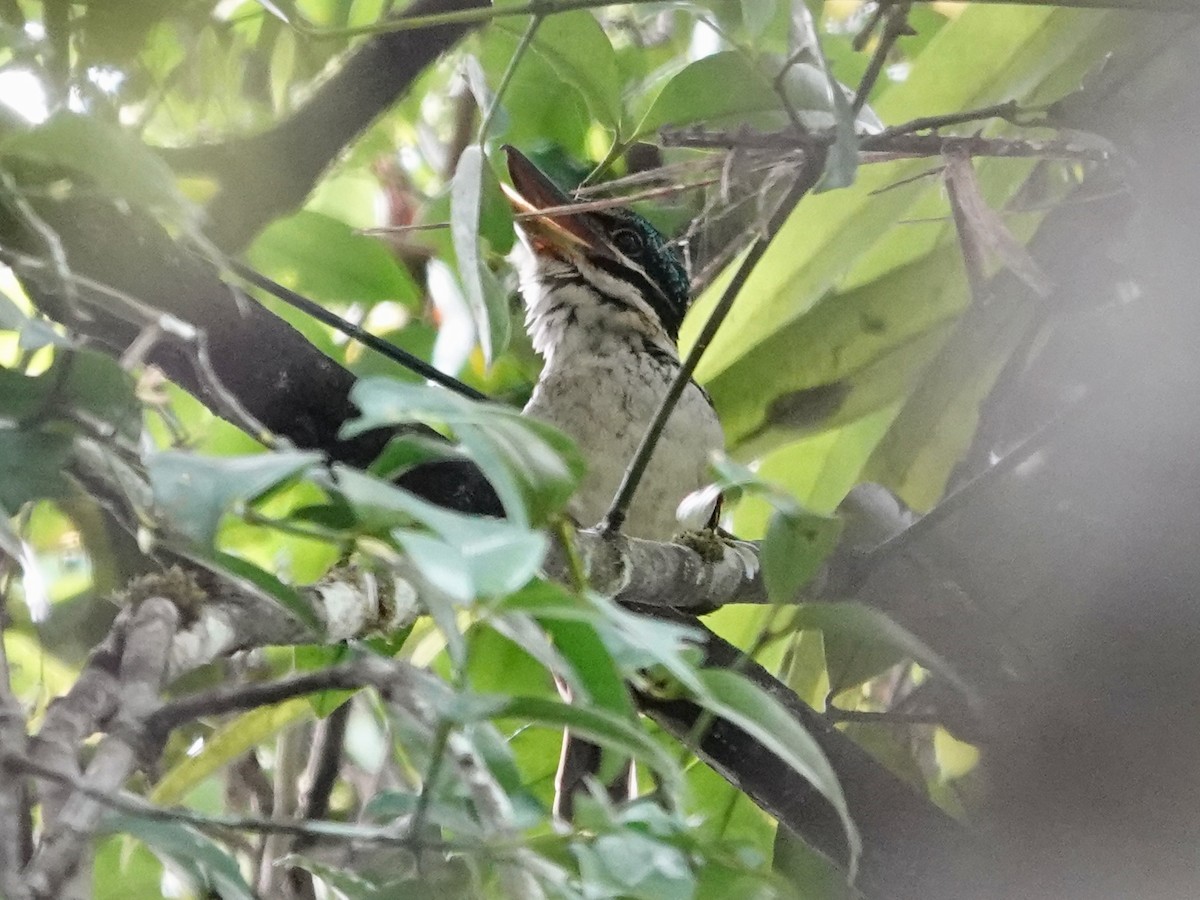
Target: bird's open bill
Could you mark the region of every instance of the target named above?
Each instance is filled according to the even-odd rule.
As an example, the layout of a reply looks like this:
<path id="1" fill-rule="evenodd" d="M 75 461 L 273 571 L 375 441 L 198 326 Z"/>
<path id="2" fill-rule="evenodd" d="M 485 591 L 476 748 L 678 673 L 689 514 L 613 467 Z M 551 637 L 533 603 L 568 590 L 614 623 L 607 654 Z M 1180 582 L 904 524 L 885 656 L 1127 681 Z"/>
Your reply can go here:
<path id="1" fill-rule="evenodd" d="M 593 252 L 608 254 L 606 243 L 592 226 L 586 213 L 554 212 L 548 215 L 540 215 L 542 210 L 571 206 L 574 200 L 561 190 L 525 156 L 509 144 L 504 146 L 508 167 L 513 185 L 501 184 L 502 189 L 516 213 L 523 216 L 518 222 L 537 252 L 561 250 L 574 251 L 585 248 Z"/>

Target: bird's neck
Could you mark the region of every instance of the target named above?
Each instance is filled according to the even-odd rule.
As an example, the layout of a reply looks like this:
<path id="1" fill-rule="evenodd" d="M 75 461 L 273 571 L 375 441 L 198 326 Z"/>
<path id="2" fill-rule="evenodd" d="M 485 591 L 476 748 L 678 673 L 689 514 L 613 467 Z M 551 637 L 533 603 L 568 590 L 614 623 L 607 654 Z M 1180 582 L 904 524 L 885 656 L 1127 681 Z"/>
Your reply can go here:
<path id="1" fill-rule="evenodd" d="M 527 305 L 526 326 L 536 351 L 545 358 L 547 368 L 571 365 L 573 361 L 601 356 L 649 353 L 665 361 L 679 362 L 675 343 L 652 314 L 601 294 L 580 279 L 534 277 L 521 286 Z"/>

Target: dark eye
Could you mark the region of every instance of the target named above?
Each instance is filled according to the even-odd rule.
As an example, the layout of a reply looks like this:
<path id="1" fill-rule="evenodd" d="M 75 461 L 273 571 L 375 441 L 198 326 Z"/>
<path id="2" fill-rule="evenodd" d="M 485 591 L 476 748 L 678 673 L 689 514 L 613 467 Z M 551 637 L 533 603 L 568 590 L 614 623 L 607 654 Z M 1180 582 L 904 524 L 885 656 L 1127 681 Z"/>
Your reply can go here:
<path id="1" fill-rule="evenodd" d="M 628 257 L 635 257 L 641 254 L 644 248 L 642 236 L 632 229 L 625 228 L 615 231 L 612 237 L 613 245 L 623 254 Z"/>

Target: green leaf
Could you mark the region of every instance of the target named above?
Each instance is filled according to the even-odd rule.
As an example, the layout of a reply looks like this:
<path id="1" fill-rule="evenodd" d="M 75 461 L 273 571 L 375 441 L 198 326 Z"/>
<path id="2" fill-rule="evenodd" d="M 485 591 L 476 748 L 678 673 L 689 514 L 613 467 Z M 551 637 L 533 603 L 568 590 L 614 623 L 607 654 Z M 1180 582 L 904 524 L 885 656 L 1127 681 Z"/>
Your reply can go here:
<path id="1" fill-rule="evenodd" d="M 866 465 L 866 477 L 890 487 L 914 509 L 925 511 L 933 507 L 942 496 L 951 473 L 969 447 L 975 431 L 980 403 L 985 399 L 1014 351 L 1026 334 L 1035 309 L 1032 303 L 999 302 L 971 309 L 924 375 Z"/>
<path id="2" fill-rule="evenodd" d="M 260 707 L 238 716 L 224 723 L 207 736 L 199 753 L 184 757 L 161 776 L 151 791 L 148 799 L 157 805 L 168 806 L 178 803 L 193 789 L 215 773 L 295 723 L 312 719 L 315 713 L 307 698 L 299 697 L 275 705 Z"/>
<path id="3" fill-rule="evenodd" d="M 236 859 L 219 845 L 189 825 L 171 821 L 142 818 L 133 814 L 123 813 L 106 816 L 105 827 L 110 831 L 134 836 L 188 877 L 199 891 L 212 891 L 225 900 L 255 900 L 256 895 L 242 876 Z"/>
<path id="4" fill-rule="evenodd" d="M 282 284 L 312 299 L 327 303 L 361 303 L 369 305 L 386 301 L 398 302 L 416 310 L 421 303 L 422 291 L 388 249 L 376 239 L 358 234 L 344 221 L 307 209 L 293 215 L 274 222 L 259 235 L 246 255 L 253 266 Z"/>
<path id="5" fill-rule="evenodd" d="M 44 406 L 46 399 L 46 380 L 41 377 L 32 377 L 12 369 L 0 367 L 0 417 L 13 422 L 25 419 Z"/>
<path id="6" fill-rule="evenodd" d="M 408 492 L 349 467 L 336 466 L 334 480 L 322 478 L 320 482 L 326 489 L 337 492 L 351 504 L 360 520 L 372 530 L 419 523 L 436 533 L 437 539 L 407 527 L 394 528 L 392 534 L 410 555 L 423 574 L 453 597 L 464 602 L 479 596 L 502 596 L 519 588 L 531 579 L 541 564 L 547 548 L 546 536 L 515 522 L 462 514 L 436 506 Z"/>
<path id="7" fill-rule="evenodd" d="M 546 59 L 535 52 L 524 54 L 501 101 L 509 124 L 503 135 L 507 141 L 528 150 L 536 150 L 538 146 L 552 146 L 565 149 L 569 153 L 582 155 L 585 151 L 586 136 L 593 123 L 582 95 L 568 83 L 560 90 L 546 90 L 548 84 L 561 84 L 561 77 Z M 480 58 L 492 84 L 498 84 L 518 45 L 520 33 L 500 21 L 479 34 Z"/>
<path id="8" fill-rule="evenodd" d="M 944 335 L 947 324 L 969 301 L 956 248 L 947 245 L 917 262 L 852 291 L 827 296 L 763 341 L 760 354 L 747 354 L 707 384 L 731 445 L 738 446 L 739 455 L 758 455 L 786 438 L 844 422 L 874 410 L 854 394 L 879 386 L 879 392 L 870 395 L 875 409 L 902 398 L 910 388 L 913 380 L 941 343 L 940 337 L 920 356 L 910 356 L 919 337 Z M 826 409 L 816 408 L 813 415 L 798 414 L 804 407 L 792 399 L 816 394 L 826 388 L 832 401 Z M 878 370 L 872 368 L 892 354 L 913 364 L 908 377 L 899 377 L 909 368 Z M 788 365 L 779 365 L 780 353 L 787 353 Z"/>
<path id="9" fill-rule="evenodd" d="M 71 451 L 72 442 L 69 435 L 42 431 L 32 431 L 0 425 L 0 508 L 11 511 L 19 510 L 24 503 L 37 499 L 62 496 L 66 484 L 63 473 Z"/>
<path id="10" fill-rule="evenodd" d="M 816 574 L 825 558 L 835 549 L 841 533 L 841 521 L 836 517 L 819 515 L 806 512 L 797 513 L 777 511 L 771 520 L 760 550 L 760 560 L 767 593 L 772 603 L 783 604 L 792 602 L 800 589 Z"/>
<path id="11" fill-rule="evenodd" d="M 852 874 L 862 849 L 860 836 L 851 818 L 837 777 L 820 747 L 812 737 L 773 696 L 738 674 L 730 671 L 706 668 L 697 672 L 705 691 L 696 698 L 707 709 L 741 728 L 813 785 L 830 803 L 840 816 L 851 852 L 850 870 Z"/>
<path id="12" fill-rule="evenodd" d="M 777 5 L 777 0 L 740 0 L 743 27 L 749 36 L 754 39 L 761 37 L 771 23 L 776 13 Z"/>
<path id="13" fill-rule="evenodd" d="M 114 431 L 133 440 L 141 433 L 142 409 L 135 396 L 133 379 L 111 358 L 95 351 L 62 349 L 57 351 L 52 368 L 36 376 L 27 376 L 14 370 L 0 367 L 0 418 L 18 421 L 34 416 L 50 418 L 56 416 L 65 417 L 69 409 L 87 412 L 90 418 L 111 425 Z"/>
<path id="14" fill-rule="evenodd" d="M 593 604 L 572 595 L 560 586 L 546 581 L 536 581 L 504 600 L 502 608 L 514 612 L 524 610 L 538 623 L 553 640 L 555 648 L 569 663 L 576 682 L 572 688 L 583 691 L 582 698 L 596 706 L 632 720 L 634 711 L 625 680 L 596 625 L 602 621 Z M 564 615 L 564 609 L 579 611 L 579 619 Z M 629 667 L 627 675 L 637 670 Z"/>
<path id="15" fill-rule="evenodd" d="M 546 535 L 510 524 L 486 519 L 464 517 L 463 526 L 456 534 L 435 538 L 412 530 L 394 529 L 393 535 L 428 579 L 456 599 L 466 602 L 478 596 L 491 597 L 508 594 L 526 584 L 536 573 L 545 555 L 547 544 Z"/>
<path id="16" fill-rule="evenodd" d="M 823 633 L 831 678 L 838 676 L 834 690 L 844 689 L 877 674 L 879 670 L 850 678 L 835 661 L 847 658 L 855 645 L 871 645 L 891 650 L 893 660 L 908 657 L 947 680 L 968 700 L 978 700 L 977 693 L 962 679 L 948 662 L 918 638 L 877 610 L 858 603 L 805 603 L 796 610 L 794 621 L 797 628 L 818 630 Z"/>
<path id="17" fill-rule="evenodd" d="M 220 519 L 237 501 L 250 502 L 281 482 L 298 474 L 321 461 L 321 455 L 313 452 L 285 451 L 239 457 L 205 457 L 179 451 L 164 451 L 150 455 L 146 464 L 158 512 L 173 531 L 206 548 L 212 546 Z"/>
<path id="18" fill-rule="evenodd" d="M 223 577 L 240 581 L 245 588 L 257 591 L 267 598 L 275 601 L 316 634 L 322 634 L 322 623 L 305 597 L 292 587 L 286 584 L 273 574 L 239 557 L 213 550 L 197 550 L 192 549 L 181 549 L 182 553 L 195 561 L 216 569 Z"/>
<path id="19" fill-rule="evenodd" d="M 480 242 L 482 212 L 485 180 L 495 182 L 495 175 L 487 164 L 480 146 L 473 144 L 465 149 L 460 157 L 451 186 L 451 231 L 459 274 L 486 360 L 490 362 L 503 350 L 509 339 L 508 295 L 486 264 Z"/>
<path id="20" fill-rule="evenodd" d="M 0 159 L 25 161 L 41 166 L 66 169 L 84 177 L 106 193 L 163 215 L 176 223 L 194 225 L 198 219 L 198 211 L 179 190 L 172 172 L 165 162 L 130 134 L 97 116 L 61 111 L 30 130 L 12 134 L 0 141 Z"/>
<path id="21" fill-rule="evenodd" d="M 569 440 L 550 426 L 523 417 L 515 409 L 468 400 L 445 390 L 376 377 L 358 380 L 350 396 L 363 412 L 361 417 L 343 426 L 341 434 L 348 438 L 377 427 L 417 421 L 450 427 L 494 487 L 510 520 L 520 525 L 543 521 L 564 505 L 583 474 L 584 462 Z"/>
<path id="22" fill-rule="evenodd" d="M 580 737 L 636 759 L 646 764 L 662 778 L 664 788 L 671 797 L 678 793 L 682 776 L 676 761 L 667 750 L 642 729 L 625 719 L 606 710 L 583 707 L 560 701 L 534 697 L 507 697 L 493 715 L 497 718 L 515 718 L 546 727 L 567 728 Z"/>
<path id="23" fill-rule="evenodd" d="M 655 133 L 664 126 L 682 127 L 702 122 L 715 125 L 742 122 L 757 112 L 777 112 L 781 110 L 781 102 L 770 81 L 744 53 L 731 50 L 704 57 L 686 66 L 669 81 L 658 94 L 635 129 L 634 139 Z"/>
<path id="24" fill-rule="evenodd" d="M 581 877 L 590 890 L 611 891 L 611 896 L 644 900 L 693 900 L 697 881 L 688 854 L 681 848 L 632 830 L 623 830 L 599 836 L 589 844 L 576 843 L 570 846 L 579 863 Z"/>
<path id="25" fill-rule="evenodd" d="M 899 184 L 927 168 L 920 160 L 863 167 L 852 187 L 805 198 L 745 284 L 741 296 L 697 369 L 697 380 L 710 386 L 720 374 L 742 361 L 770 359 L 760 346 L 785 324 L 793 322 L 834 289 L 854 278 L 856 266 L 926 192 L 938 188 L 918 182 Z M 1040 7 L 999 8 L 975 3 L 939 31 L 915 61 L 908 80 L 891 85 L 875 106 L 884 120 L 898 123 L 933 110 L 954 111 L 1014 97 L 1019 100 L 1061 72 L 1075 72 L 1074 53 L 1097 54 L 1102 50 L 1087 43 L 1102 17 L 1083 17 L 1076 11 L 1057 12 Z M 696 301 L 682 330 L 681 344 L 688 347 L 730 277 L 725 273 Z M 900 243 L 912 238 L 908 230 L 895 234 Z M 961 60 L 970 58 L 973 65 L 964 67 Z"/>
<path id="26" fill-rule="evenodd" d="M 161 894 L 163 870 L 161 862 L 142 844 L 134 843 L 123 837 L 114 836 L 98 840 L 94 863 L 92 867 L 94 876 L 91 897 L 95 900 L 127 900 L 131 897 L 152 897 Z"/>
<path id="27" fill-rule="evenodd" d="M 580 92 L 593 116 L 611 132 L 620 133 L 623 114 L 620 92 L 620 81 L 616 58 L 610 41 L 592 13 L 586 9 L 577 12 L 547 16 L 530 45 L 532 50 L 549 63 L 561 79 Z"/>

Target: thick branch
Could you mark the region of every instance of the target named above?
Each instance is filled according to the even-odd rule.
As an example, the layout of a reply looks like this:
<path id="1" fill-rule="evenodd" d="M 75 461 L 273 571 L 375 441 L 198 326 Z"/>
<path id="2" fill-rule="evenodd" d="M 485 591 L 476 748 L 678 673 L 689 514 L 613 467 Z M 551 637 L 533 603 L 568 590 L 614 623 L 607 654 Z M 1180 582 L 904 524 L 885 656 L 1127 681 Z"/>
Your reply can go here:
<path id="1" fill-rule="evenodd" d="M 866 752 L 756 663 L 746 661 L 740 649 L 711 633 L 705 639 L 706 663 L 717 668 L 736 668 L 775 697 L 818 742 L 838 776 L 851 816 L 864 838 L 857 885 L 867 897 L 916 898 L 967 896 L 977 885 L 989 883 L 985 873 L 980 871 L 981 854 L 967 832 L 901 781 L 887 772 Z M 730 722 L 716 718 L 706 732 L 696 753 L 796 835 L 834 860 L 845 859 L 844 835 L 836 813 L 815 787 L 787 767 L 758 742 Z M 702 710 L 693 702 L 640 696 L 638 705 L 662 727 L 681 741 L 689 741 Z M 674 614 L 681 621 L 690 621 L 682 614 Z"/>
<path id="2" fill-rule="evenodd" d="M 85 781 L 96 792 L 113 793 L 119 791 L 139 760 L 143 748 L 137 738 L 141 732 L 141 721 L 157 706 L 166 671 L 167 656 L 178 621 L 178 611 L 171 601 L 161 598 L 149 598 L 141 604 L 131 617 L 122 652 L 117 712 L 108 732 L 86 769 Z M 60 897 L 63 885 L 77 869 L 104 810 L 104 806 L 86 794 L 75 793 L 67 800 L 56 822 L 48 828 L 26 872 L 25 880 L 32 895 L 38 898 Z"/>
<path id="3" fill-rule="evenodd" d="M 205 172 L 216 176 L 221 188 L 208 207 L 208 233 L 219 246 L 231 252 L 241 249 L 266 223 L 300 206 L 323 172 L 344 148 L 405 92 L 425 67 L 459 40 L 472 25 L 446 24 L 414 31 L 398 31 L 374 35 L 293 115 L 265 133 L 220 144 L 193 148 L 168 154 L 168 159 L 180 170 Z M 486 0 L 417 0 L 405 13 L 415 16 L 486 7 Z"/>

